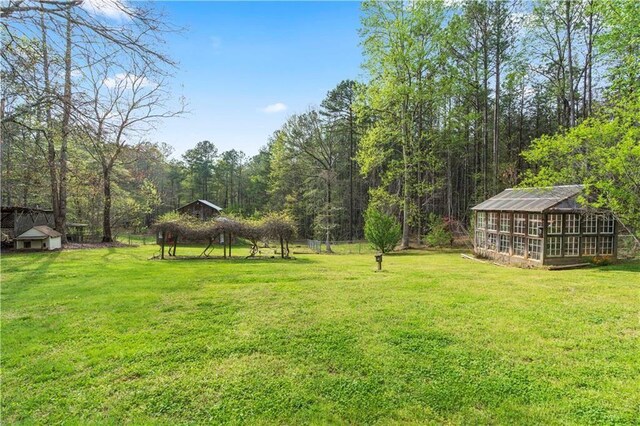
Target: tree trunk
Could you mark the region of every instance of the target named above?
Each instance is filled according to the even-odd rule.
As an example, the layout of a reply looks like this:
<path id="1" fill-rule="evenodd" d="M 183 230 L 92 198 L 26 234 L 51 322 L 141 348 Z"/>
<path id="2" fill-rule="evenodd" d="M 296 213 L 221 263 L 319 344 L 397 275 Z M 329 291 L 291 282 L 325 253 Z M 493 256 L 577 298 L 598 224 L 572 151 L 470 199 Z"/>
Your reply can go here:
<path id="1" fill-rule="evenodd" d="M 591 116 L 592 112 L 592 69 L 593 47 L 593 2 L 590 2 L 589 7 L 588 30 L 587 62 L 587 68 L 585 73 L 585 77 L 586 88 L 585 93 L 586 109 L 585 118 Z"/>
<path id="2" fill-rule="evenodd" d="M 565 12 L 567 36 L 568 58 L 569 86 L 569 123 L 572 128 L 576 125 L 575 115 L 574 82 L 573 75 L 572 46 L 571 31 L 571 15 L 570 11 L 571 5 L 571 0 L 565 0 Z"/>
<path id="3" fill-rule="evenodd" d="M 496 37 L 495 68 L 495 92 L 493 138 L 493 193 L 498 193 L 499 164 L 499 132 L 500 110 L 500 77 L 501 55 L 501 31 L 500 24 L 501 22 L 499 2 L 496 2 L 496 16 L 497 20 Z"/>
<path id="4" fill-rule="evenodd" d="M 2 136 L 2 132 L 0 132 L 0 147 L 6 147 L 6 152 L 1 156 L 4 166 L 5 166 L 6 176 L 11 176 L 12 172 L 13 172 L 11 159 L 12 155 L 11 138 L 3 140 Z M 7 188 L 6 182 L 2 192 L 2 197 L 0 203 L 0 205 L 5 205 L 9 206 L 13 205 L 12 198 L 13 188 Z M 0 124 L 2 121 L 5 102 L 4 99 L 0 99 Z"/>
<path id="5" fill-rule="evenodd" d="M 523 81 L 521 91 L 520 106 L 519 113 L 518 136 L 518 151 L 517 160 L 516 175 L 518 175 L 523 168 L 522 155 L 520 155 L 523 150 L 523 132 L 524 120 L 525 88 L 524 79 Z"/>
<path id="6" fill-rule="evenodd" d="M 450 148 L 447 148 L 447 208 L 447 216 L 452 218 L 453 214 L 453 177 L 452 168 L 453 168 L 452 164 L 451 153 Z"/>
<path id="7" fill-rule="evenodd" d="M 409 173 L 409 161 L 406 143 L 403 146 L 404 173 L 403 192 L 404 197 L 403 210 L 403 221 L 402 236 L 401 249 L 408 249 L 410 244 L 409 225 L 410 193 L 409 182 L 410 178 Z"/>
<path id="8" fill-rule="evenodd" d="M 479 197 L 481 188 L 480 177 L 483 169 L 482 165 L 482 102 L 478 91 L 476 94 L 476 112 L 477 114 L 474 125 L 474 149 L 475 153 L 474 160 L 474 197 Z M 478 82 L 478 87 L 480 86 Z"/>
<path id="9" fill-rule="evenodd" d="M 60 221 L 59 220 L 60 212 L 58 178 L 56 157 L 56 153 L 53 136 L 50 132 L 52 123 L 51 110 L 51 105 L 48 101 L 45 106 L 46 110 L 46 128 L 47 150 L 47 157 L 50 179 L 50 184 L 52 207 L 54 218 L 54 228 L 63 234 L 63 230 L 59 227 Z M 51 96 L 48 48 L 47 34 L 47 30 L 45 22 L 44 14 L 41 14 L 42 48 L 42 62 L 45 96 Z"/>
<path id="10" fill-rule="evenodd" d="M 349 203 L 349 239 L 351 243 L 353 241 L 354 233 L 354 199 L 353 195 L 354 179 L 354 146 L 353 123 L 353 113 L 351 107 L 349 109 L 349 142 L 350 146 L 349 151 Z"/>
<path id="11" fill-rule="evenodd" d="M 111 168 L 108 166 L 103 166 L 103 194 L 104 198 L 103 215 L 103 235 L 102 242 L 113 242 L 112 232 L 111 225 L 110 214 L 112 202 L 111 197 L 111 184 L 110 180 Z M 164 245 L 164 238 L 163 243 Z"/>
<path id="12" fill-rule="evenodd" d="M 488 75 L 489 71 L 488 69 L 489 65 L 488 48 L 488 42 L 486 32 L 486 28 L 485 31 L 483 47 L 483 112 L 482 127 L 483 131 L 482 164 L 483 188 L 483 198 L 488 198 L 488 95 Z M 487 25 L 485 21 L 485 26 Z"/>
<path id="13" fill-rule="evenodd" d="M 284 245 L 282 236 L 279 237 L 281 252 L 281 258 L 284 258 Z"/>
<path id="14" fill-rule="evenodd" d="M 422 172 L 422 152 L 427 150 L 423 146 L 423 131 L 424 109 L 424 103 L 420 102 L 418 107 L 417 140 L 418 157 L 416 167 L 416 179 L 418 183 L 421 183 L 423 178 Z M 417 234 L 418 244 L 422 244 L 422 233 L 423 229 L 422 218 L 421 197 L 419 192 L 417 195 Z M 421 74 L 417 77 L 421 84 Z"/>
<path id="15" fill-rule="evenodd" d="M 62 131 L 60 152 L 59 189 L 59 194 L 58 198 L 59 206 L 59 210 L 57 216 L 54 211 L 56 230 L 62 234 L 62 242 L 66 244 L 66 222 L 67 200 L 67 180 L 68 158 L 68 141 L 70 133 L 70 122 L 72 106 L 71 82 L 72 64 L 72 27 L 71 12 L 72 8 L 68 8 L 67 12 L 66 31 L 65 64 L 65 77 L 63 97 Z"/>
<path id="16" fill-rule="evenodd" d="M 331 236 L 331 228 L 332 224 L 331 205 L 332 201 L 331 190 L 331 176 L 329 171 L 327 171 L 328 175 L 327 176 L 327 209 L 326 214 L 327 219 L 326 240 L 325 244 L 327 253 L 332 253 L 330 238 Z"/>

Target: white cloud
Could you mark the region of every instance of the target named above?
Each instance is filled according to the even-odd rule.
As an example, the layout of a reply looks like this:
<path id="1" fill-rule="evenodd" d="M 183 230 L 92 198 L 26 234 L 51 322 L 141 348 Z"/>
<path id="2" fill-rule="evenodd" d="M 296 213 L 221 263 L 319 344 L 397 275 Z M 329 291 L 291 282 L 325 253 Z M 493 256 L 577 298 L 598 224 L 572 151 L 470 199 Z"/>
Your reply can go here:
<path id="1" fill-rule="evenodd" d="M 91 14 L 98 15 L 114 20 L 125 20 L 129 19 L 128 10 L 124 0 L 84 0 L 80 5 Z"/>
<path id="2" fill-rule="evenodd" d="M 276 102 L 278 103 L 271 104 L 262 109 L 263 112 L 268 113 L 276 113 L 284 111 L 287 109 L 287 105 L 281 102 Z"/>
<path id="3" fill-rule="evenodd" d="M 139 77 L 133 74 L 125 73 L 119 73 L 114 76 L 104 79 L 104 85 L 109 88 L 113 88 L 119 86 L 127 89 L 131 88 L 134 84 L 140 87 L 146 87 L 151 85 L 152 83 L 148 78 L 143 76 Z"/>

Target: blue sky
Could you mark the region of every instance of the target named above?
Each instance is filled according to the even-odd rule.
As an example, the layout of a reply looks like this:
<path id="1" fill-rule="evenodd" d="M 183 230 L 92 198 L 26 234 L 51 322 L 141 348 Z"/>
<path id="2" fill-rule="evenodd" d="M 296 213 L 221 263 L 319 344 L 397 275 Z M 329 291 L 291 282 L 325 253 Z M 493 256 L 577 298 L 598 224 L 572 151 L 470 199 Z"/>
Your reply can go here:
<path id="1" fill-rule="evenodd" d="M 359 2 L 207 2 L 158 2 L 173 23 L 186 29 L 182 34 L 170 36 L 167 42 L 168 53 L 180 64 L 172 83 L 174 96 L 185 95 L 190 113 L 185 117 L 166 121 L 150 136 L 151 140 L 168 143 L 175 148 L 174 156 L 178 157 L 201 140 L 209 139 L 222 151 L 234 148 L 251 155 L 256 154 L 289 115 L 300 112 L 320 103 L 328 91 L 344 79 L 358 79 L 361 75 L 360 65 L 362 61 L 357 31 L 359 26 Z"/>

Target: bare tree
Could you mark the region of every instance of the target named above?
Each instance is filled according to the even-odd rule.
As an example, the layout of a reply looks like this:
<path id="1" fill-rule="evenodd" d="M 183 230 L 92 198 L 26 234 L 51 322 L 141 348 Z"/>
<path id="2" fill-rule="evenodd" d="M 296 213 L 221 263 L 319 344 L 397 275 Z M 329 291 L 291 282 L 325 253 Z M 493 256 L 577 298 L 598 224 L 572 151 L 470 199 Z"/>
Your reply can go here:
<path id="1" fill-rule="evenodd" d="M 174 111 L 165 104 L 169 97 L 164 76 L 153 71 L 146 62 L 139 64 L 133 61 L 123 68 L 121 60 L 104 57 L 87 69 L 85 74 L 86 82 L 77 114 L 82 122 L 81 127 L 83 134 L 81 138 L 90 154 L 101 167 L 104 203 L 103 216 L 103 242 L 113 242 L 111 223 L 112 189 L 112 172 L 124 148 L 128 145 L 135 145 L 141 142 L 140 136 L 152 129 L 160 119 L 175 117 L 183 112 L 184 108 Z"/>
<path id="2" fill-rule="evenodd" d="M 0 7 L 0 18 L 9 18 L 13 15 L 23 14 L 29 12 L 52 13 L 63 13 L 72 8 L 81 4 L 84 0 L 40 0 L 36 1 L 18 0 L 9 0 Z"/>
<path id="3" fill-rule="evenodd" d="M 0 8 L 1 23 L 4 34 L 0 56 L 3 70 L 7 69 L 19 90 L 15 93 L 8 93 L 3 90 L 0 105 L 2 123 L 9 121 L 36 131 L 46 139 L 51 193 L 51 202 L 57 230 L 62 233 L 65 241 L 67 190 L 68 154 L 71 130 L 81 120 L 73 114 L 80 110 L 74 103 L 76 86 L 72 81 L 74 72 L 93 67 L 93 61 L 98 61 L 106 55 L 129 57 L 154 73 L 167 76 L 166 70 L 176 64 L 159 49 L 164 35 L 174 30 L 157 10 L 140 4 L 132 5 L 116 0 L 112 0 L 102 5 L 120 17 L 117 22 L 104 16 L 104 11 L 91 3 L 78 0 L 10 0 Z M 27 46 L 19 54 L 23 56 L 33 56 L 24 40 L 40 39 L 40 47 L 36 56 L 39 72 L 34 74 L 29 67 L 21 68 L 15 64 L 16 46 Z M 34 123 L 29 114 L 34 109 L 41 111 L 39 123 Z M 54 65 L 61 70 L 52 70 Z M 82 61 L 88 58 L 92 61 Z"/>

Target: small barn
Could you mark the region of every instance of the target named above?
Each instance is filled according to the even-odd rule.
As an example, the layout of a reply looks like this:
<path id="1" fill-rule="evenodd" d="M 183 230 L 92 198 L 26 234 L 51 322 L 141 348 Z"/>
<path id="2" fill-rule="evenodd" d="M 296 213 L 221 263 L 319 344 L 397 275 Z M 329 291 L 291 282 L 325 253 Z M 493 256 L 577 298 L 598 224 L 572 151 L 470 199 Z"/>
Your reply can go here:
<path id="1" fill-rule="evenodd" d="M 532 188 L 510 188 L 473 207 L 475 224 L 474 250 L 477 255 L 495 260 L 502 263 L 526 266 L 559 265 L 575 265 L 589 262 L 596 257 L 616 258 L 617 254 L 616 236 L 618 231 L 618 225 L 613 215 L 606 211 L 595 211 L 582 205 L 578 200 L 585 189 L 582 185 L 567 185 L 563 186 Z"/>
<path id="2" fill-rule="evenodd" d="M 177 212 L 190 215 L 198 218 L 201 220 L 207 220 L 213 217 L 216 217 L 220 215 L 223 209 L 207 200 L 200 199 L 192 202 L 177 209 Z"/>
<path id="3" fill-rule="evenodd" d="M 16 250 L 54 250 L 62 248 L 61 241 L 61 234 L 49 227 L 44 225 L 38 225 L 40 226 L 35 226 L 21 234 L 16 239 Z"/>

